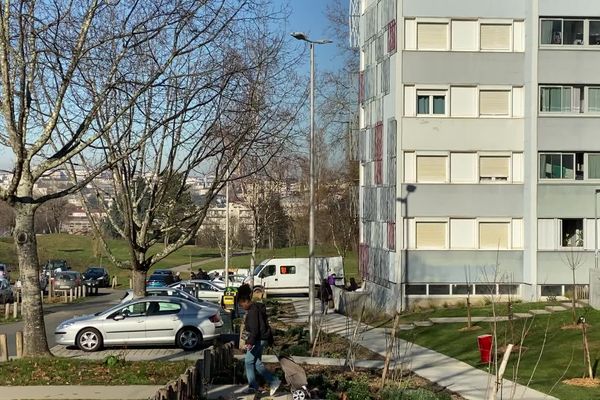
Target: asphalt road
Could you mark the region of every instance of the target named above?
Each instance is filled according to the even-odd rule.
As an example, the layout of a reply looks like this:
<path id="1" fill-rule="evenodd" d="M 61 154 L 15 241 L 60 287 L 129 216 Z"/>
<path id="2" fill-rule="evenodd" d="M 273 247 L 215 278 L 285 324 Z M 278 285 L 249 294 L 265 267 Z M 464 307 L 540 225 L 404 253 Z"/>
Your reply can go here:
<path id="1" fill-rule="evenodd" d="M 99 294 L 94 296 L 87 297 L 83 302 L 68 304 L 55 304 L 45 306 L 45 322 L 46 332 L 49 348 L 55 347 L 56 343 L 54 339 L 54 332 L 57 326 L 63 321 L 78 316 L 90 314 L 105 310 L 110 307 L 118 303 L 124 294 L 124 290 L 100 289 Z M 9 324 L 0 324 L 0 333 L 7 334 L 8 340 L 9 356 L 16 356 L 16 347 L 15 338 L 16 332 L 23 330 L 23 322 L 17 322 Z M 228 313 L 222 313 L 222 318 L 224 323 L 222 332 L 226 334 L 230 332 L 231 320 Z"/>

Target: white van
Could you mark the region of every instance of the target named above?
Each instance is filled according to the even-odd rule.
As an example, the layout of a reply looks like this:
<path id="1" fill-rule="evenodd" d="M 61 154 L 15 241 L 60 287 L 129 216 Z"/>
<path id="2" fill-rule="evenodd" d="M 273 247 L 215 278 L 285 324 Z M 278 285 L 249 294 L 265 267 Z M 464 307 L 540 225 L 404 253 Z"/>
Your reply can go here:
<path id="1" fill-rule="evenodd" d="M 262 261 L 255 269 L 253 278 L 254 287 L 260 286 L 264 289 L 267 295 L 272 294 L 308 294 L 309 282 L 309 258 L 273 258 Z M 326 278 L 334 272 L 336 275 L 336 284 L 343 284 L 343 257 L 315 257 L 315 283 L 318 287 L 322 279 Z M 253 277 L 248 277 L 248 282 Z"/>

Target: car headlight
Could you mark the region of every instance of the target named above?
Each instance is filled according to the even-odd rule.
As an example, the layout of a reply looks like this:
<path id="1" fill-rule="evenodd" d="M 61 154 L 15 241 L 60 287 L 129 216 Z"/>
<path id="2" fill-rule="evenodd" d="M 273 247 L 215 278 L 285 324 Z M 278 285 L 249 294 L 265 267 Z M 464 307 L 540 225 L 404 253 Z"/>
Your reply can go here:
<path id="1" fill-rule="evenodd" d="M 59 331 L 65 330 L 66 329 L 74 325 L 74 322 L 63 322 L 58 326 L 56 330 Z"/>

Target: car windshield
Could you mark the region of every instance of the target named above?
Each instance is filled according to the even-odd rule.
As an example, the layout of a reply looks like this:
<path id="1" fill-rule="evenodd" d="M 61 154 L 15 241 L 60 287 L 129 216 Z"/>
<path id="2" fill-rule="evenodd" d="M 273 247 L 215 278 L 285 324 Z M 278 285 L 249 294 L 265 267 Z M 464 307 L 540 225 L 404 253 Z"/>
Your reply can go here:
<path id="1" fill-rule="evenodd" d="M 95 267 L 91 267 L 87 269 L 86 272 L 88 274 L 92 273 L 93 274 L 103 274 L 104 272 L 103 268 Z"/>
<path id="2" fill-rule="evenodd" d="M 253 276 L 257 276 L 263 268 L 264 266 L 264 264 L 261 264 L 257 266 L 256 265 Z"/>
<path id="3" fill-rule="evenodd" d="M 57 279 L 66 280 L 70 280 L 74 279 L 74 276 L 70 274 L 59 274 L 58 276 L 57 274 Z"/>
<path id="4" fill-rule="evenodd" d="M 164 281 L 168 279 L 168 275 L 164 274 L 154 274 L 156 275 L 151 275 L 149 279 L 151 281 Z"/>

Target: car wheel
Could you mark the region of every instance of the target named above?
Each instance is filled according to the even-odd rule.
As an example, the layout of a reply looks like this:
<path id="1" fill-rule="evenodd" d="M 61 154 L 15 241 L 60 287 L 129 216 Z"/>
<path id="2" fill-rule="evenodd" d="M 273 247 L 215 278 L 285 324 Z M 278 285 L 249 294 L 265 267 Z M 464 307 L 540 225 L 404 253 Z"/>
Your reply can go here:
<path id="1" fill-rule="evenodd" d="M 202 334 L 195 329 L 191 328 L 184 328 L 177 333 L 176 344 L 184 350 L 186 351 L 190 351 L 194 350 L 199 347 L 202 342 Z"/>
<path id="2" fill-rule="evenodd" d="M 103 342 L 102 336 L 96 329 L 92 328 L 84 328 L 77 336 L 76 343 L 79 348 L 83 351 L 88 352 L 92 352 L 100 350 L 102 348 Z"/>

